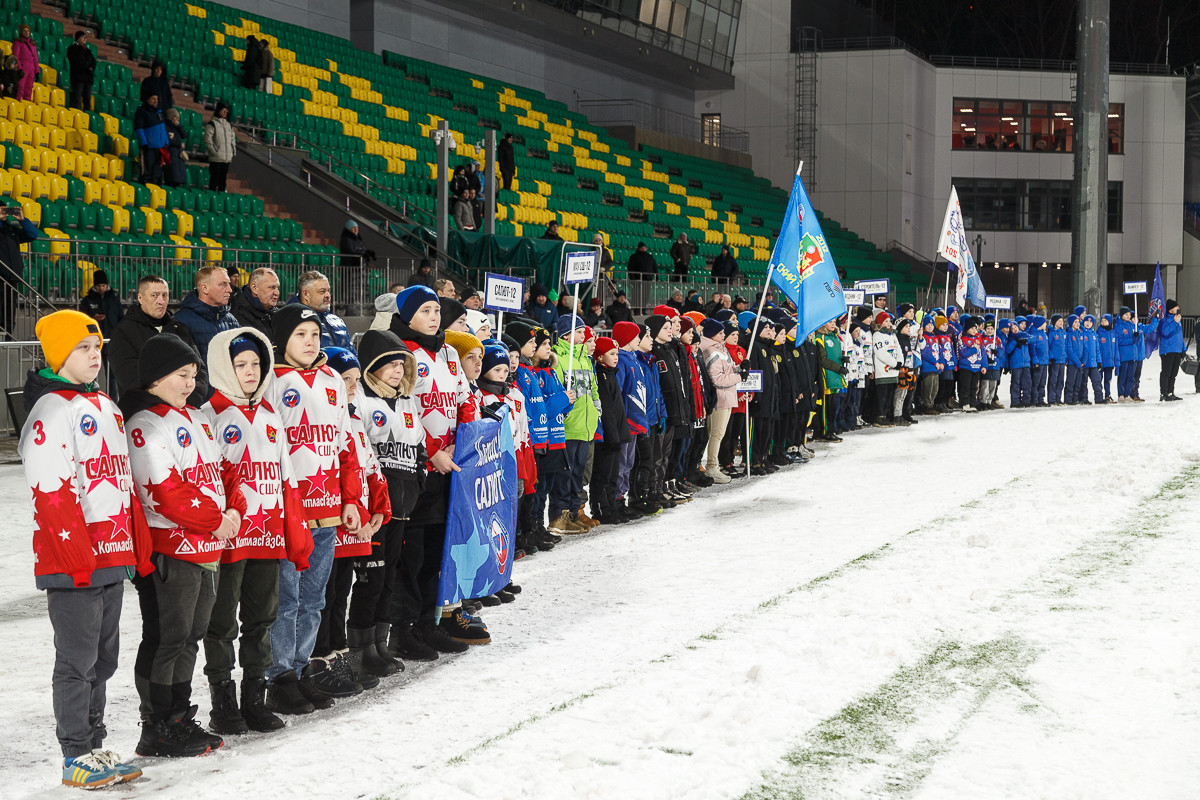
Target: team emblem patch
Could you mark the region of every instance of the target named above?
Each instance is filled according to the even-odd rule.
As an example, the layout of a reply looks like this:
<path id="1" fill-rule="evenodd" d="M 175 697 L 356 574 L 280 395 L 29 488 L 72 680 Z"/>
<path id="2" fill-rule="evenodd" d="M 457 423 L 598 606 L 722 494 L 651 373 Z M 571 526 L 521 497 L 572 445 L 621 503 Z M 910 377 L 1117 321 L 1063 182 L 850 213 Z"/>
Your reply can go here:
<path id="1" fill-rule="evenodd" d="M 517 413 L 520 413 L 522 410 L 522 402 L 519 400 L 515 400 L 515 404 Z"/>
<path id="2" fill-rule="evenodd" d="M 451 375 L 457 376 L 458 372 L 458 366 L 457 362 L 448 362 L 447 366 Z"/>
<path id="3" fill-rule="evenodd" d="M 227 444 L 234 444 L 239 442 L 242 436 L 240 429 L 235 425 L 230 425 L 225 428 L 223 434 L 223 441 Z"/>
<path id="4" fill-rule="evenodd" d="M 191 443 L 191 437 L 189 431 L 183 427 L 177 429 L 176 435 L 179 446 L 187 448 Z"/>
<path id="5" fill-rule="evenodd" d="M 510 536 L 496 514 L 492 514 L 488 530 L 488 540 L 494 557 L 501 573 L 506 569 L 510 553 Z"/>
<path id="6" fill-rule="evenodd" d="M 377 410 L 372 413 L 371 420 L 376 427 L 383 427 L 386 423 L 386 416 L 381 410 Z"/>
<path id="7" fill-rule="evenodd" d="M 96 434 L 98 427 L 95 419 L 90 415 L 85 414 L 80 421 L 80 431 L 86 436 L 90 437 Z"/>
<path id="8" fill-rule="evenodd" d="M 424 378 L 429 376 L 429 368 L 427 364 L 423 363 L 419 363 L 417 369 L 417 373 L 420 378 Z"/>
<path id="9" fill-rule="evenodd" d="M 118 429 L 120 433 L 125 433 L 125 428 L 123 416 L 117 414 L 115 418 Z"/>
<path id="10" fill-rule="evenodd" d="M 294 408 L 299 404 L 300 396 L 299 391 L 293 388 L 287 390 L 282 396 L 282 401 L 285 406 L 289 408 Z"/>
<path id="11" fill-rule="evenodd" d="M 277 431 L 273 426 L 267 425 L 266 428 L 266 433 L 268 440 L 272 443 L 276 442 L 277 435 Z"/>
<path id="12" fill-rule="evenodd" d="M 328 403 L 331 405 L 336 405 L 337 401 L 337 393 L 335 389 L 327 388 L 326 392 Z"/>
<path id="13" fill-rule="evenodd" d="M 665 374 L 667 371 L 667 366 L 664 360 L 658 360 L 656 364 L 658 371 Z"/>
<path id="14" fill-rule="evenodd" d="M 406 427 L 410 428 L 414 427 L 414 421 L 412 413 L 406 411 L 403 416 L 404 416 L 404 422 Z"/>
<path id="15" fill-rule="evenodd" d="M 205 423 L 201 423 L 201 427 L 209 440 L 213 440 L 213 436 L 210 427 Z"/>

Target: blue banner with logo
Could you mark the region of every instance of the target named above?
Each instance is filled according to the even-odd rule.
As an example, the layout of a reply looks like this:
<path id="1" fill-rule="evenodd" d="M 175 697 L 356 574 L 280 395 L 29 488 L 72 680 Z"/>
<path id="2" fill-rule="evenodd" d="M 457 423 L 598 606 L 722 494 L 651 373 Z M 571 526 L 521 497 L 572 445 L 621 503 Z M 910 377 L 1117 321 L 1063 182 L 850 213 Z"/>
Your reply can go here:
<path id="1" fill-rule="evenodd" d="M 437 600 L 439 608 L 467 599 L 483 597 L 494 593 L 510 583 L 515 547 L 517 511 L 517 468 L 514 440 L 507 413 L 499 420 L 486 419 L 460 424 L 457 429 L 454 450 L 455 462 L 461 471 L 451 473 L 449 511 Z"/>
<path id="2" fill-rule="evenodd" d="M 1160 262 L 1156 266 L 1155 275 L 1150 294 L 1150 303 L 1147 312 L 1149 323 L 1145 335 L 1145 357 L 1147 358 L 1158 348 L 1160 339 L 1159 328 L 1165 313 L 1165 293 L 1161 277 Z"/>
<path id="3" fill-rule="evenodd" d="M 771 257 L 772 280 L 797 308 L 797 341 L 801 341 L 822 325 L 846 313 L 844 297 L 834 262 L 817 217 L 805 190 L 798 170 L 796 174 L 785 217 Z"/>

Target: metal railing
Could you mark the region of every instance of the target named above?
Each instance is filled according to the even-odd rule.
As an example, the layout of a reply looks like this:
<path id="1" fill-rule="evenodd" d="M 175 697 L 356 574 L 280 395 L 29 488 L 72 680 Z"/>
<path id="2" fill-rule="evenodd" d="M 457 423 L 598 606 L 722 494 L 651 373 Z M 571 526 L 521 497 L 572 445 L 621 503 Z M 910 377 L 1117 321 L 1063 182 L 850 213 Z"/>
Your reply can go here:
<path id="1" fill-rule="evenodd" d="M 634 126 L 708 145 L 743 153 L 749 151 L 749 132 L 724 125 L 709 131 L 705 130 L 701 118 L 663 108 L 633 99 L 615 99 L 611 100 L 582 100 L 578 102 L 579 111 L 587 116 L 591 123 L 603 127 Z"/>

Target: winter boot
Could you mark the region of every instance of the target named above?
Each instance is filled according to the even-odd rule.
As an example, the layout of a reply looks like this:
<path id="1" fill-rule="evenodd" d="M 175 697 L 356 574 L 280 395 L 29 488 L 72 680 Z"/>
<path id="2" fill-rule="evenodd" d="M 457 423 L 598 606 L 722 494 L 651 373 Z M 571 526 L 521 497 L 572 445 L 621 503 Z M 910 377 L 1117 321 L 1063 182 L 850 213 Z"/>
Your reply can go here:
<path id="1" fill-rule="evenodd" d="M 517 547 L 524 552 L 527 556 L 532 555 L 537 553 L 539 549 L 529 533 L 522 532 L 517 534 L 516 541 Z"/>
<path id="2" fill-rule="evenodd" d="M 326 710 L 333 707 L 334 701 L 330 694 L 323 690 L 315 680 L 317 673 L 317 659 L 312 659 L 302 672 L 299 681 L 301 694 L 318 710 Z M 327 680 L 331 680 L 335 677 L 325 661 L 321 661 L 321 671 L 329 673 Z"/>
<path id="3" fill-rule="evenodd" d="M 496 607 L 501 605 L 501 600 L 494 595 L 489 595 L 477 598 L 481 605 L 485 607 Z"/>
<path id="4" fill-rule="evenodd" d="M 437 660 L 438 655 L 437 651 L 425 644 L 414 636 L 412 625 L 405 623 L 391 624 L 387 650 L 393 657 L 405 660 L 427 662 Z"/>
<path id="5" fill-rule="evenodd" d="M 315 706 L 301 691 L 299 679 L 297 673 L 293 670 L 280 675 L 268 686 L 265 706 L 268 711 L 288 715 L 301 715 L 313 713 Z"/>
<path id="6" fill-rule="evenodd" d="M 575 516 L 575 518 L 578 523 L 590 530 L 598 527 L 601 523 L 595 519 L 587 515 L 584 509 L 586 504 L 581 504 Z"/>
<path id="7" fill-rule="evenodd" d="M 460 608 L 454 611 L 443 614 L 440 627 L 445 627 L 447 636 L 453 640 L 468 645 L 477 645 L 490 644 L 491 640 L 490 635 L 486 629 L 471 624 L 473 619 L 464 614 Z"/>
<path id="8" fill-rule="evenodd" d="M 561 537 L 555 537 L 547 531 L 535 531 L 529 535 L 536 538 L 533 539 L 539 551 L 548 552 L 552 550 L 557 542 L 555 540 Z"/>
<path id="9" fill-rule="evenodd" d="M 224 743 L 222 738 L 207 731 L 194 719 L 199 706 L 193 705 L 180 716 L 177 725 L 185 732 L 190 741 L 205 745 L 212 751 L 219 749 Z"/>
<path id="10" fill-rule="evenodd" d="M 267 688 L 266 680 L 262 678 L 243 678 L 241 685 L 241 692 L 242 696 L 241 709 L 243 717 L 249 729 L 258 732 L 269 732 L 279 730 L 286 726 L 284 721 L 265 708 L 265 696 Z"/>
<path id="11" fill-rule="evenodd" d="M 469 645 L 451 637 L 443 625 L 436 625 L 431 621 L 423 621 L 416 624 L 413 628 L 413 632 L 423 643 L 440 653 L 454 654 L 467 652 Z"/>
<path id="12" fill-rule="evenodd" d="M 192 706 L 188 709 L 154 722 L 143 722 L 142 734 L 135 749 L 136 754 L 145 757 L 165 757 L 172 758 L 201 756 L 213 749 L 213 740 L 223 745 L 223 739 L 206 734 L 203 738 L 195 734 L 197 730 L 202 731 L 193 721 L 197 706 Z"/>
<path id="13" fill-rule="evenodd" d="M 374 678 L 377 686 L 379 677 L 387 676 L 394 673 L 395 669 L 389 669 L 393 663 L 389 660 L 386 665 L 380 662 L 375 649 L 375 629 L 372 627 L 363 629 L 347 628 L 348 655 L 347 660 L 354 678 L 365 688 L 370 688 L 368 678 Z"/>
<path id="14" fill-rule="evenodd" d="M 312 670 L 314 682 L 324 693 L 336 699 L 359 695 L 365 687 L 356 678 L 349 667 L 344 651 L 334 651 L 321 658 L 313 658 L 308 668 Z"/>
<path id="15" fill-rule="evenodd" d="M 515 594 L 509 592 L 501 589 L 496 592 L 495 596 L 503 603 L 506 604 L 514 602 L 516 598 Z"/>
<path id="16" fill-rule="evenodd" d="M 402 662 L 396 659 L 388 652 L 387 641 L 390 627 L 390 623 L 375 623 L 373 630 L 373 641 L 368 649 L 373 652 L 365 653 L 364 664 L 370 663 L 378 666 L 380 661 L 385 665 L 381 669 L 389 670 L 384 674 L 389 675 L 404 671 L 404 666 Z"/>
<path id="17" fill-rule="evenodd" d="M 551 523 L 549 527 L 550 531 L 561 534 L 572 535 L 582 533 L 589 529 L 582 526 L 573 519 L 569 511 L 564 509 L 555 518 Z"/>
<path id="18" fill-rule="evenodd" d="M 239 709 L 238 704 L 235 684 L 230 678 L 218 683 L 210 684 L 211 709 L 210 714 L 210 726 L 213 731 L 220 734 L 233 735 L 248 733 L 249 728 Z"/>

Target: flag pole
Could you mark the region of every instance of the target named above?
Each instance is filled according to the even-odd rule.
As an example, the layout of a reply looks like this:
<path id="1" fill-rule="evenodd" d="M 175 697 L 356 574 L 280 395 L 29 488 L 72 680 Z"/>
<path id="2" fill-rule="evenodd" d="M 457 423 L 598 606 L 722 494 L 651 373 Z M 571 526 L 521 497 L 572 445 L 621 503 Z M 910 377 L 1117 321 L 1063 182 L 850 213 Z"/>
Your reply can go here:
<path id="1" fill-rule="evenodd" d="M 759 305 L 752 328 L 750 340 L 747 347 L 747 360 L 748 362 L 751 350 L 755 343 L 760 319 L 765 303 L 766 295 L 774 268 L 773 260 L 769 265 L 768 273 L 761 293 Z M 750 416 L 750 400 L 748 400 L 745 423 L 746 433 L 746 451 L 743 455 L 745 476 L 750 477 L 750 461 L 751 439 Z"/>

